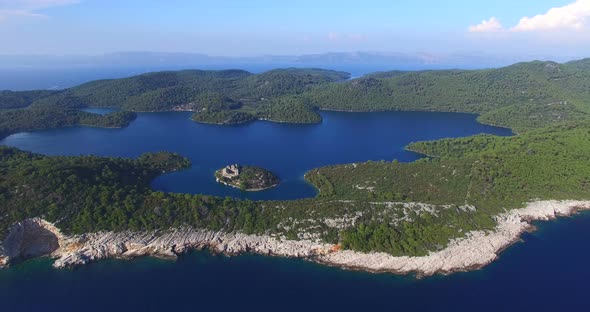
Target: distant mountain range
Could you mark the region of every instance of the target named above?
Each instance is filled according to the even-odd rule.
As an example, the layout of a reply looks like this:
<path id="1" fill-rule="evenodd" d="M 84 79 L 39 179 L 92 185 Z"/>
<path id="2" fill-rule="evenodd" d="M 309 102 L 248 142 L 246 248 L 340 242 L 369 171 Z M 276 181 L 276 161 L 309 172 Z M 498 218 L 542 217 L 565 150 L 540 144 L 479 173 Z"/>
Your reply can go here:
<path id="1" fill-rule="evenodd" d="M 173 68 L 177 69 L 181 67 L 191 68 L 248 65 L 258 65 L 283 67 L 287 66 L 300 67 L 325 67 L 339 69 L 362 66 L 381 67 L 385 69 L 402 69 L 406 70 L 421 69 L 460 68 L 469 69 L 506 66 L 517 62 L 537 60 L 567 61 L 581 56 L 528 55 L 522 56 L 489 54 L 484 52 L 464 52 L 445 54 L 421 53 L 375 52 L 350 52 L 284 56 L 268 55 L 264 56 L 242 57 L 211 56 L 203 54 L 193 53 L 128 52 L 120 52 L 94 56 L 66 56 L 44 55 L 0 55 L 0 69 L 45 69 L 91 67 L 130 67 Z"/>

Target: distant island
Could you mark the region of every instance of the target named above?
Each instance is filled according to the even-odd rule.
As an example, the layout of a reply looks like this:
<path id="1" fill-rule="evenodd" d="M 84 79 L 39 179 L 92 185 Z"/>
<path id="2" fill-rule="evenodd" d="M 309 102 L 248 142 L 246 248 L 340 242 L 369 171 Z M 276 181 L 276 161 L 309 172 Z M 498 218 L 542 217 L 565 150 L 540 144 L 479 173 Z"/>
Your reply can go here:
<path id="1" fill-rule="evenodd" d="M 223 184 L 241 189 L 245 191 L 262 191 L 276 186 L 279 184 L 280 180 L 275 174 L 263 168 L 252 166 L 242 166 L 237 164 L 233 164 L 220 169 L 215 172 L 216 181 Z"/>

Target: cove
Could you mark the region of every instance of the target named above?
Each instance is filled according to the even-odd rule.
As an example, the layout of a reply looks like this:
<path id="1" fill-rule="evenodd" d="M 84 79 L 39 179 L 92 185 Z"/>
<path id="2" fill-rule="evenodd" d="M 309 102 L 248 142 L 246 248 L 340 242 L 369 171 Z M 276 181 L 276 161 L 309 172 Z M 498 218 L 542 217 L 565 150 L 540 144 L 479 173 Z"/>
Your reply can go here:
<path id="1" fill-rule="evenodd" d="M 312 169 L 323 166 L 375 160 L 411 162 L 424 156 L 403 149 L 410 142 L 468 136 L 483 133 L 505 136 L 513 134 L 509 129 L 480 124 L 473 114 L 424 112 L 388 112 L 368 113 L 322 112 L 323 123 L 310 125 L 290 124 L 261 121 L 235 126 L 221 126 L 196 123 L 190 120 L 191 113 L 179 112 L 139 113 L 138 118 L 126 128 L 112 129 L 77 127 L 18 133 L 5 138 L 0 144 L 16 147 L 20 149 L 48 155 L 88 155 L 123 157 L 136 157 L 145 152 L 170 151 L 190 158 L 193 166 L 186 170 L 165 174 L 154 180 L 151 187 L 160 191 L 235 197 L 256 200 L 284 200 L 314 197 L 317 191 L 303 179 L 304 173 Z M 215 170 L 234 163 L 263 167 L 277 174 L 281 180 L 281 184 L 275 188 L 260 192 L 245 192 L 216 183 L 214 177 Z M 94 109 L 90 112 L 103 113 L 107 111 Z"/>

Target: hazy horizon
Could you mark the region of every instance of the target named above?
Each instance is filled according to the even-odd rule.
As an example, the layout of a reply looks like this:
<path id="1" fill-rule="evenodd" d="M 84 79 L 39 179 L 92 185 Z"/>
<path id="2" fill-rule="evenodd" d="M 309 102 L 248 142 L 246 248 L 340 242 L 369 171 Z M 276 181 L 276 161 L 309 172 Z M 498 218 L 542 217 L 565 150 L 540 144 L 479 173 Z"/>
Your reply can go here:
<path id="1" fill-rule="evenodd" d="M 487 3 L 459 0 L 444 1 L 420 0 L 416 3 L 373 0 L 363 2 L 330 0 L 319 2 L 304 0 L 293 3 L 281 3 L 259 0 L 245 2 L 233 0 L 209 1 L 193 1 L 177 0 L 162 2 L 158 1 L 70 0 L 0 0 L 0 35 L 3 39 L 0 55 L 27 55 L 96 56 L 123 51 L 149 51 L 157 53 L 195 53 L 227 57 L 283 56 L 374 51 L 405 53 L 451 54 L 466 51 L 507 55 L 511 57 L 526 57 L 532 50 L 537 55 L 561 57 L 582 57 L 590 48 L 590 29 L 587 22 L 590 15 L 590 0 L 527 0 L 519 1 L 499 0 Z"/>
<path id="2" fill-rule="evenodd" d="M 122 78 L 155 71 L 195 69 L 208 70 L 241 69 L 256 73 L 278 68 L 292 67 L 303 68 L 320 68 L 350 72 L 352 78 L 357 78 L 372 72 L 396 70 L 426 70 L 498 68 L 520 62 L 536 60 L 546 60 L 564 62 L 580 58 L 575 56 L 565 57 L 546 56 L 540 55 L 516 56 L 470 52 L 447 54 L 415 53 L 377 53 L 367 52 L 312 54 L 308 55 L 290 56 L 230 57 L 186 53 L 129 52 L 121 52 L 96 56 L 53 56 L 49 55 L 7 56 L 0 55 L 0 90 L 63 89 L 94 80 L 103 79 Z"/>
<path id="3" fill-rule="evenodd" d="M 417 0 L 412 2 L 368 0 L 361 3 L 349 0 L 301 1 L 289 3 L 264 0 L 241 1 L 235 0 L 204 1 L 174 0 L 169 1 L 133 0 L 0 0 L 0 35 L 4 41 L 0 48 L 0 89 L 62 88 L 97 79 L 124 77 L 151 71 L 187 69 L 222 69 L 237 68 L 256 72 L 282 67 L 317 67 L 351 72 L 354 78 L 373 71 L 498 68 L 519 62 L 542 60 L 561 62 L 590 57 L 590 0 L 499 0 L 492 2 Z"/>
<path id="4" fill-rule="evenodd" d="M 489 53 L 481 51 L 458 51 L 450 53 L 419 52 L 375 51 L 332 52 L 309 54 L 263 54 L 251 56 L 241 56 L 213 55 L 204 53 L 137 51 L 120 51 L 94 55 L 64 55 L 46 54 L 0 55 L 0 69 L 35 69 L 58 68 L 97 67 L 108 67 L 165 66 L 178 67 L 186 66 L 193 67 L 215 65 L 240 65 L 259 64 L 271 66 L 292 65 L 296 67 L 305 66 L 356 65 L 354 66 L 381 65 L 385 68 L 406 70 L 427 69 L 447 69 L 451 68 L 466 69 L 497 68 L 519 62 L 525 62 L 537 60 L 544 61 L 566 62 L 586 58 L 589 54 L 571 55 L 557 55 L 534 53 L 517 55 L 506 53 Z"/>

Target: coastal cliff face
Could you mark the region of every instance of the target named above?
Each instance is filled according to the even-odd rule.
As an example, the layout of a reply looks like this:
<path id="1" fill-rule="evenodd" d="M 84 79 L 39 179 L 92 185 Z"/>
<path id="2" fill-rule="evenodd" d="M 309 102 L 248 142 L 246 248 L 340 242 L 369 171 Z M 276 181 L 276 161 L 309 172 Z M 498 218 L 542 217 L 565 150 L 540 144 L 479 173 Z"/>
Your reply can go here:
<path id="1" fill-rule="evenodd" d="M 518 240 L 522 233 L 532 228 L 531 221 L 553 219 L 559 216 L 569 216 L 580 210 L 590 210 L 590 201 L 540 201 L 528 204 L 525 208 L 513 210 L 497 216 L 497 226 L 494 231 L 486 232 L 478 231 L 470 232 L 463 238 L 454 240 L 443 250 L 421 257 L 395 257 L 385 253 L 363 253 L 340 249 L 334 245 L 306 240 L 297 241 L 268 236 L 247 235 L 238 233 L 227 233 L 185 228 L 148 232 L 104 232 L 73 236 L 64 236 L 51 224 L 39 219 L 30 219 L 14 225 L 0 248 L 0 266 L 5 266 L 18 259 L 23 259 L 49 254 L 56 259 L 54 266 L 58 268 L 80 265 L 105 258 L 132 258 L 140 256 L 154 256 L 173 259 L 188 250 L 208 248 L 214 252 L 230 255 L 249 253 L 286 257 L 302 258 L 332 266 L 375 272 L 389 272 L 399 274 L 415 273 L 420 276 L 427 276 L 439 273 L 446 274 L 459 271 L 466 271 L 483 267 L 496 259 L 500 252 Z"/>
<path id="2" fill-rule="evenodd" d="M 59 230 L 54 225 L 39 218 L 25 220 L 15 224 L 10 228 L 7 236 L 0 247 L 0 265 L 6 265 L 10 262 L 13 262 L 50 254 L 59 249 L 63 236 Z"/>
<path id="3" fill-rule="evenodd" d="M 108 232 L 83 235 L 67 238 L 64 242 L 64 246 L 52 255 L 57 258 L 54 266 L 60 268 L 78 265 L 105 258 L 132 258 L 145 255 L 174 259 L 180 254 L 190 250 L 197 250 L 207 248 L 214 252 L 230 255 L 235 255 L 248 252 L 259 254 L 288 257 L 307 258 L 324 254 L 330 249 L 331 245 L 306 241 L 281 240 L 268 236 L 261 236 L 208 231 L 189 228 L 183 228 L 164 231 L 142 232 L 122 232 L 118 233 Z"/>

